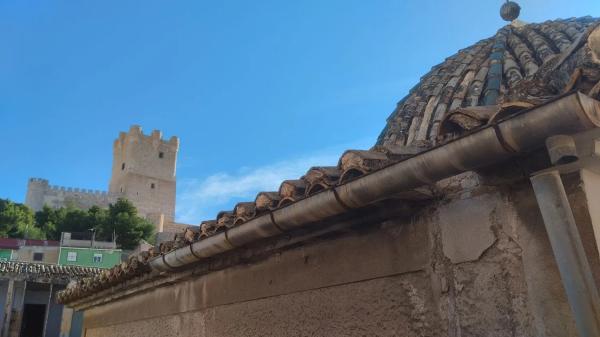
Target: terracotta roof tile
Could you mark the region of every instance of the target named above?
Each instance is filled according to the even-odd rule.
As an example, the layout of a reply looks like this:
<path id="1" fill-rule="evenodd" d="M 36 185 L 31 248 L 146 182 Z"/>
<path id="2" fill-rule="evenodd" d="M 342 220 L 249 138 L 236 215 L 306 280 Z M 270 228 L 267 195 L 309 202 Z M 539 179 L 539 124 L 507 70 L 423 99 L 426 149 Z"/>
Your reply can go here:
<path id="1" fill-rule="evenodd" d="M 98 274 L 102 270 L 98 268 L 68 265 L 61 265 L 40 263 L 13 261 L 0 261 L 0 274 L 25 274 L 33 276 L 61 277 L 76 278 Z"/>
<path id="2" fill-rule="evenodd" d="M 242 202 L 237 204 L 234 208 L 234 225 L 239 225 L 255 217 L 256 213 L 257 215 L 256 204 L 253 202 Z"/>
<path id="3" fill-rule="evenodd" d="M 482 105 L 490 102 L 505 103 L 513 100 L 526 101 L 537 104 L 562 94 L 558 87 L 564 86 L 564 80 L 556 82 L 547 79 L 552 73 L 551 65 L 564 53 L 568 51 L 579 37 L 600 22 L 596 18 L 586 17 L 563 20 L 549 21 L 538 24 L 528 24 L 523 26 L 509 25 L 502 28 L 493 38 L 485 39 L 468 48 L 463 49 L 432 69 L 429 73 L 422 77 L 420 82 L 398 106 L 388 119 L 387 123 L 376 144 L 386 146 L 432 146 L 454 135 L 440 134 L 440 123 L 450 111 L 460 108 Z M 489 96 L 489 102 L 484 102 L 484 96 Z M 543 65 L 545 71 L 540 71 Z"/>
<path id="4" fill-rule="evenodd" d="M 307 185 L 306 181 L 299 179 L 293 180 L 286 180 L 281 183 L 279 190 L 279 194 L 281 199 L 278 205 L 280 207 L 294 202 L 304 198 Z"/>
<path id="5" fill-rule="evenodd" d="M 258 211 L 264 211 L 276 209 L 281 199 L 281 197 L 278 192 L 261 192 L 256 195 L 255 204 Z"/>

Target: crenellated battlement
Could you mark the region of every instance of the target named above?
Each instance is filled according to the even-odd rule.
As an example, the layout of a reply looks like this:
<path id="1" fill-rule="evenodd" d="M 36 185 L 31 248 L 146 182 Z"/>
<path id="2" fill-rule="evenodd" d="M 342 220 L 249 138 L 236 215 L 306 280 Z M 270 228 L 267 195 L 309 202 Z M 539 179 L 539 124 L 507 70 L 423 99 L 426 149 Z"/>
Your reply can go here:
<path id="1" fill-rule="evenodd" d="M 168 141 L 164 141 L 162 131 L 154 130 L 148 135 L 144 134 L 141 127 L 137 125 L 132 125 L 128 132 L 121 132 L 115 143 L 113 150 L 113 158 L 112 173 L 109 188 L 109 192 L 124 192 L 131 200 L 135 200 L 142 194 L 145 202 L 164 196 L 166 191 L 167 182 L 174 182 L 176 174 L 176 161 L 179 145 L 179 139 L 173 135 Z M 171 202 L 163 199 L 162 204 Z M 157 208 L 153 204 L 150 209 Z M 159 179 L 162 183 L 158 184 Z"/>
<path id="2" fill-rule="evenodd" d="M 163 136 L 161 130 L 153 130 L 150 135 L 145 135 L 142 130 L 141 126 L 137 125 L 132 125 L 128 132 L 120 132 L 118 138 L 114 142 L 114 148 L 123 148 L 128 141 L 137 141 L 152 144 L 157 148 L 160 144 L 165 149 L 175 152 L 177 152 L 179 147 L 179 137 L 173 136 L 168 140 L 163 140 Z"/>
<path id="3" fill-rule="evenodd" d="M 38 190 L 41 186 L 41 190 L 45 191 L 63 193 L 74 193 L 83 194 L 102 197 L 109 196 L 118 196 L 114 193 L 110 193 L 106 191 L 90 189 L 71 187 L 55 185 L 50 185 L 49 180 L 41 178 L 30 178 L 29 181 L 30 184 L 36 185 Z"/>
<path id="4" fill-rule="evenodd" d="M 25 203 L 36 211 L 41 210 L 45 204 L 53 208 L 63 207 L 67 205 L 72 205 L 78 208 L 85 209 L 93 206 L 108 207 L 109 203 L 114 203 L 122 195 L 118 193 L 112 193 L 105 191 L 91 189 L 79 188 L 55 185 L 50 185 L 48 180 L 39 178 L 30 178 L 29 181 Z"/>
<path id="5" fill-rule="evenodd" d="M 50 191 L 52 191 L 62 193 L 74 193 L 85 194 L 93 196 L 98 196 L 103 197 L 113 195 L 113 194 L 106 191 L 89 189 L 69 187 L 54 185 L 50 185 L 48 189 Z"/>

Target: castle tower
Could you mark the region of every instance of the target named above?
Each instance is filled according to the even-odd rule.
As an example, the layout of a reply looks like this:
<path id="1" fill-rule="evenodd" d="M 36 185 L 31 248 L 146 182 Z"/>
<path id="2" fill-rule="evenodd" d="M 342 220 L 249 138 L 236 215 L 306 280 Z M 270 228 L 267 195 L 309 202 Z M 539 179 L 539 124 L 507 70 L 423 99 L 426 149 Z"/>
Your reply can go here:
<path id="1" fill-rule="evenodd" d="M 32 208 L 35 211 L 39 211 L 43 208 L 44 204 L 44 197 L 46 193 L 49 188 L 49 181 L 45 179 L 37 178 L 30 178 L 28 182 L 27 192 L 25 202 L 25 204 Z"/>
<path id="2" fill-rule="evenodd" d="M 151 135 L 147 136 L 143 134 L 140 126 L 135 125 L 130 128 L 129 133 L 121 132 L 118 139 L 114 141 L 113 154 L 112 176 L 109 185 L 109 193 L 127 198 L 136 206 L 140 215 L 147 218 L 159 226 L 163 219 L 170 222 L 174 222 L 176 186 L 176 161 L 179 144 L 179 139 L 174 136 L 167 141 L 163 140 L 161 132 L 157 130 L 152 131 Z"/>

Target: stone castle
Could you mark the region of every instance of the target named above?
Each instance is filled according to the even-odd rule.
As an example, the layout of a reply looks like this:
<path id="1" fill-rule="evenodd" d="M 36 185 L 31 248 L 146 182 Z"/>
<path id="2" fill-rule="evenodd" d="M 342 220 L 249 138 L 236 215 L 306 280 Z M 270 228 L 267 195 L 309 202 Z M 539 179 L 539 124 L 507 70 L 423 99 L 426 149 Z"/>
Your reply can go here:
<path id="1" fill-rule="evenodd" d="M 83 209 L 89 208 L 93 206 L 106 207 L 120 198 L 125 198 L 131 201 L 137 208 L 140 215 L 146 218 L 156 225 L 156 232 L 174 232 L 182 230 L 185 225 L 175 223 L 176 173 L 176 162 L 179 145 L 179 139 L 173 135 L 168 141 L 163 140 L 161 131 L 155 130 L 148 136 L 144 135 L 140 126 L 133 125 L 127 133 L 121 131 L 113 146 L 113 161 L 111 178 L 109 184 L 108 191 L 102 191 L 50 185 L 49 180 L 38 178 L 29 178 L 25 204 L 38 212 L 45 205 L 55 208 L 63 207 L 68 205 Z"/>

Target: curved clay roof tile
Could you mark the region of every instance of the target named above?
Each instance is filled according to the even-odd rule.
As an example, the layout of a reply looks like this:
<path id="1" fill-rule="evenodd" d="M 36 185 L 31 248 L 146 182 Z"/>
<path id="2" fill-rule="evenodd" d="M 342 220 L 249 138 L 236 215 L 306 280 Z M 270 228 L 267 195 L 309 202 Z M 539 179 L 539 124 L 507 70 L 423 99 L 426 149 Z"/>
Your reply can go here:
<path id="1" fill-rule="evenodd" d="M 302 199 L 305 195 L 307 184 L 304 180 L 299 179 L 297 180 L 287 180 L 283 182 L 280 186 L 279 191 L 279 195 L 282 197 L 277 207 L 281 207 L 294 202 L 300 199 Z"/>
<path id="2" fill-rule="evenodd" d="M 212 235 L 217 231 L 217 221 L 215 220 L 207 220 L 209 221 L 205 221 L 201 222 L 200 227 L 200 239 L 203 239 Z"/>
<path id="3" fill-rule="evenodd" d="M 237 204 L 234 208 L 234 225 L 238 225 L 243 223 L 255 217 L 256 215 L 256 204 L 253 202 L 242 202 Z"/>
<path id="4" fill-rule="evenodd" d="M 257 211 L 259 212 L 276 209 L 281 199 L 281 197 L 278 192 L 261 192 L 257 194 L 255 199 L 255 203 Z"/>
<path id="5" fill-rule="evenodd" d="M 344 182 L 372 171 L 377 170 L 385 166 L 391 162 L 385 153 L 376 151 L 360 150 L 347 150 L 341 157 L 338 165 L 343 173 L 340 177 L 340 182 Z"/>
<path id="6" fill-rule="evenodd" d="M 327 167 L 314 167 L 310 168 L 303 178 L 308 184 L 308 186 L 306 189 L 306 196 L 308 196 L 318 192 L 319 191 L 330 187 L 335 186 L 340 177 L 342 172 L 338 167 L 334 166 Z"/>
<path id="7" fill-rule="evenodd" d="M 216 227 L 217 232 L 224 230 L 227 228 L 233 227 L 235 217 L 233 211 L 223 211 L 219 212 L 216 219 L 217 223 L 217 229 Z"/>
<path id="8" fill-rule="evenodd" d="M 280 184 L 279 192 L 280 196 L 285 197 L 292 197 L 292 198 L 296 196 L 303 195 L 307 184 L 304 180 L 299 179 L 297 180 L 286 180 Z"/>

